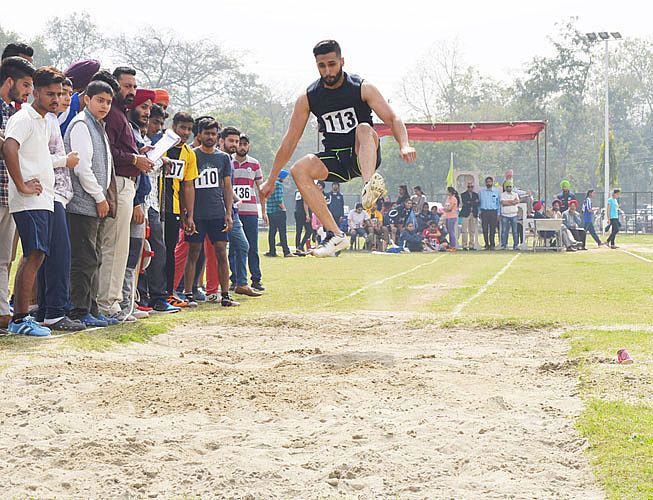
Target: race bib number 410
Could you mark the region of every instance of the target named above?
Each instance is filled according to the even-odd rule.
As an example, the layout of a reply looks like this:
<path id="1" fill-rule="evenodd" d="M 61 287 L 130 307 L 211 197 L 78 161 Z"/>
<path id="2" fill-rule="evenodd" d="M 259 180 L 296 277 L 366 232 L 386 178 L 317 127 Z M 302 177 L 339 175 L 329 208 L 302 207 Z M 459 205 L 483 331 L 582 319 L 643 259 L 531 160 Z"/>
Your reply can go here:
<path id="1" fill-rule="evenodd" d="M 195 179 L 195 188 L 198 189 L 214 188 L 220 186 L 219 181 L 220 181 L 219 176 L 218 169 L 214 168 L 206 168 L 200 173 L 199 177 Z"/>
<path id="2" fill-rule="evenodd" d="M 237 196 L 243 201 L 249 201 L 252 197 L 252 188 L 248 185 L 235 185 L 234 190 Z"/>
<path id="3" fill-rule="evenodd" d="M 175 179 L 182 180 L 184 179 L 185 165 L 185 161 L 181 160 L 170 159 L 171 164 L 169 173 L 165 177 Z"/>
<path id="4" fill-rule="evenodd" d="M 325 124 L 325 132 L 329 133 L 346 134 L 355 129 L 358 124 L 357 118 L 354 107 L 348 108 L 323 114 L 322 118 Z"/>

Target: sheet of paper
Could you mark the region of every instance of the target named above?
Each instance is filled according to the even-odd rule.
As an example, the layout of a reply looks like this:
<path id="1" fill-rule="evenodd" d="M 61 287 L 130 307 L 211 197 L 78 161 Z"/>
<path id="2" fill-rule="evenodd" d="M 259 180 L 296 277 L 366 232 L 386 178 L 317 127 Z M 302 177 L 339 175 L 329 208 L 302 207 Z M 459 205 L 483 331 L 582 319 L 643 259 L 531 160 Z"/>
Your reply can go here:
<path id="1" fill-rule="evenodd" d="M 163 135 L 161 139 L 154 145 L 154 149 L 150 150 L 146 154 L 149 159 L 155 162 L 163 156 L 168 150 L 176 145 L 180 142 L 180 137 L 174 132 L 169 128 Z"/>

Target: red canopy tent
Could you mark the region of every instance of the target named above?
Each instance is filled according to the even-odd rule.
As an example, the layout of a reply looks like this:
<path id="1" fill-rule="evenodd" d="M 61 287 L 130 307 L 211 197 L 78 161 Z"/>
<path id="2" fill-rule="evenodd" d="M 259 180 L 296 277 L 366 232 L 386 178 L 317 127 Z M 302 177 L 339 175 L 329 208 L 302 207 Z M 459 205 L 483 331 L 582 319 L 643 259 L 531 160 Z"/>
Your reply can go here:
<path id="1" fill-rule="evenodd" d="M 543 130 L 545 134 L 544 145 L 544 191 L 546 200 L 547 172 L 547 154 L 546 121 L 518 121 L 514 122 L 473 122 L 451 123 L 406 123 L 409 139 L 425 141 L 459 141 L 463 140 L 486 141 L 513 141 L 536 140 L 537 146 L 538 195 L 541 200 L 540 177 L 540 154 L 539 135 Z M 384 124 L 374 124 L 375 129 L 380 137 L 393 135 L 390 127 Z"/>

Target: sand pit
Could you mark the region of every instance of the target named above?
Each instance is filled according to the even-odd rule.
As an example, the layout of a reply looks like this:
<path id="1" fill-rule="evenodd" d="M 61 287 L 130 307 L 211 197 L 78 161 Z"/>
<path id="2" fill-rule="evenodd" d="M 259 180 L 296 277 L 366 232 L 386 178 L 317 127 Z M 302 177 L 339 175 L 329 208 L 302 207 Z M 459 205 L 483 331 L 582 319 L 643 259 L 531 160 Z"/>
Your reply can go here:
<path id="1" fill-rule="evenodd" d="M 281 316 L 243 320 L 243 324 L 210 326 L 158 336 L 146 344 L 134 344 L 103 353 L 61 350 L 55 342 L 43 343 L 41 352 L 14 355 L 0 375 L 2 433 L 0 437 L 0 489 L 2 496 L 131 498 L 199 496 L 209 498 L 466 498 L 603 498 L 594 481 L 572 419 L 581 411 L 574 368 L 564 361 L 567 345 L 554 333 L 528 330 L 446 331 L 433 327 L 407 328 L 408 316 L 362 313 L 335 318 L 326 316 Z M 338 325 L 338 333 L 320 328 L 323 323 Z"/>

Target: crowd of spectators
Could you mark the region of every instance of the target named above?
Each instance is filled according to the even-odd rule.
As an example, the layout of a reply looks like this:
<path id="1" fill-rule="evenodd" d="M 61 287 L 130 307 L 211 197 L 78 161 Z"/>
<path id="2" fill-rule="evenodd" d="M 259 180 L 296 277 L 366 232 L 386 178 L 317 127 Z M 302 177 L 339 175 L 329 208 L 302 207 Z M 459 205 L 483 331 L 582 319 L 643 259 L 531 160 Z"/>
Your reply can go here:
<path id="1" fill-rule="evenodd" d="M 618 199 L 621 190 L 615 189 L 608 203 L 611 234 L 606 242 L 601 242 L 594 225 L 598 210 L 593 205 L 594 190 L 588 190 L 581 206 L 568 180 L 561 181 L 561 189 L 547 210 L 542 201 L 534 200 L 530 192 L 515 187 L 512 172 L 508 171 L 504 180 L 499 185 L 491 175 L 484 178 L 484 187 L 477 189 L 472 179 L 466 181 L 466 190 L 460 193 L 453 187 L 448 187 L 442 203 L 429 199 L 420 186 L 414 186 L 412 196 L 407 185 L 399 185 L 395 201 L 386 196 L 379 199 L 377 206 L 365 212 L 359 202 L 345 215 L 346 205 L 338 183 L 332 183 L 330 191 L 325 191 L 324 182 L 321 187 L 332 215 L 351 239 L 351 248 L 383 252 L 413 252 L 497 250 L 524 249 L 523 219 L 561 219 L 561 229 L 558 236 L 547 231 L 542 234 L 552 247 L 558 247 L 557 237 L 561 238 L 560 245 L 572 252 L 586 249 L 586 235 L 591 236 L 598 246 L 606 244 L 615 249 L 614 239 L 620 228 Z M 300 193 L 296 192 L 296 246 L 300 251 L 312 241 L 319 241 L 319 224 L 302 201 Z"/>
<path id="2" fill-rule="evenodd" d="M 159 313 L 176 313 L 205 301 L 231 307 L 240 305 L 229 292 L 259 298 L 264 290 L 258 254 L 259 202 L 257 192 L 263 178 L 259 162 L 249 154 L 250 138 L 233 126 L 222 127 L 212 116 L 194 117 L 183 111 L 168 117 L 169 93 L 164 89 L 139 88 L 137 70 L 124 66 L 106 71 L 96 59 L 80 60 L 65 69 L 32 66 L 33 48 L 15 42 L 4 49 L 0 70 L 0 273 L 0 328 L 14 334 L 49 336 L 53 330 L 67 332 L 131 322 Z M 285 236 L 285 207 L 273 196 L 260 209 L 263 219 Z M 10 300 L 9 276 L 19 240 L 23 251 Z M 284 253 L 291 253 L 283 239 Z M 157 154 L 159 140 L 164 146 Z"/>

